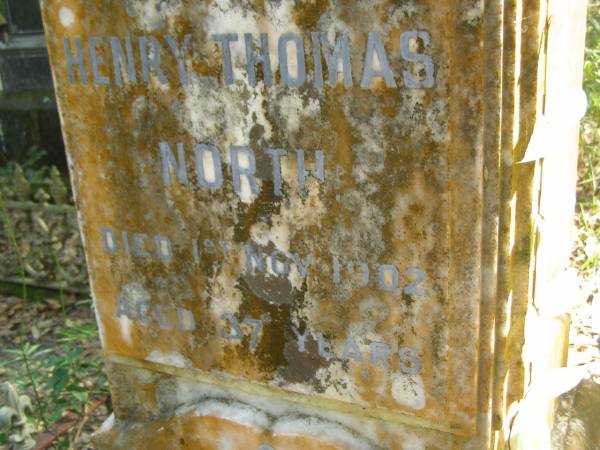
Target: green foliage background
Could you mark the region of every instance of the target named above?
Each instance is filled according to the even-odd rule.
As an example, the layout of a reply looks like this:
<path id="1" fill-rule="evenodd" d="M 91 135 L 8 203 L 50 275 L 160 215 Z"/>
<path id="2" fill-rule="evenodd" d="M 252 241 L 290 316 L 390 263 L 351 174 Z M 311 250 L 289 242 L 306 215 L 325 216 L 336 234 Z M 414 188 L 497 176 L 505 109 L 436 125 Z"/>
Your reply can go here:
<path id="1" fill-rule="evenodd" d="M 581 133 L 581 149 L 579 165 L 579 178 L 577 196 L 579 210 L 577 219 L 579 231 L 578 242 L 574 253 L 576 265 L 582 277 L 588 279 L 600 278 L 600 202 L 599 198 L 600 190 L 600 52 L 600 0 L 592 0 L 589 4 L 584 76 L 584 87 L 588 100 L 588 111 L 582 122 Z M 595 296 L 599 295 L 596 289 Z"/>

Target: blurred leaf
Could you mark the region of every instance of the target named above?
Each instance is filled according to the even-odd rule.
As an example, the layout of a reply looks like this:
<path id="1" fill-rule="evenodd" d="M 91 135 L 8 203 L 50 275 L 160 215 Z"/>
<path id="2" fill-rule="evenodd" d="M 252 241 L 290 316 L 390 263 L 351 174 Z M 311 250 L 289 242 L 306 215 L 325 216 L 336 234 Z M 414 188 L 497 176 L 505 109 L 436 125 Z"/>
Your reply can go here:
<path id="1" fill-rule="evenodd" d="M 48 386 L 52 392 L 52 399 L 57 400 L 67 384 L 69 380 L 69 372 L 67 368 L 63 367 L 57 367 L 53 370 L 51 378 L 48 381 Z"/>

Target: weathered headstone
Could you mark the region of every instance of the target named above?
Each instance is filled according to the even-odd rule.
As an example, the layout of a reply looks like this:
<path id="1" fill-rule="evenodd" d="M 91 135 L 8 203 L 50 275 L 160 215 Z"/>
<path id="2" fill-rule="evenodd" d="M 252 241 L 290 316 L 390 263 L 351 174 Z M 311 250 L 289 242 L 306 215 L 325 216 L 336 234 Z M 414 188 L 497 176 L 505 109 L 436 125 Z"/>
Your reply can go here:
<path id="1" fill-rule="evenodd" d="M 545 42 L 546 11 L 538 1 L 510 4 L 499 1 L 234 1 L 152 0 L 146 1 L 46 0 L 43 12 L 102 340 L 108 361 L 115 414 L 96 437 L 99 448 L 487 448 L 500 431 L 510 396 L 522 397 L 525 382 L 517 376 L 524 363 L 509 344 L 523 335 L 523 322 L 511 329 L 511 313 L 522 319 L 530 291 L 505 292 L 504 286 L 527 286 L 532 253 L 511 254 L 515 245 L 534 248 L 523 203 L 532 203 L 535 161 L 517 169 L 539 110 L 543 55 L 520 61 Z M 517 385 L 508 397 L 501 386 Z"/>
<path id="2" fill-rule="evenodd" d="M 38 0 L 3 0 L 6 6 L 4 7 L 9 22 L 9 26 L 12 33 L 21 34 L 36 34 L 43 30 L 43 28 L 40 11 L 40 5 Z"/>
<path id="3" fill-rule="evenodd" d="M 6 14 L 5 21 L 8 33 L 0 42 L 0 92 L 4 93 L 34 89 L 52 89 L 52 78 L 44 38 L 42 20 L 40 12 L 40 6 L 38 0 L 0 0 L 5 5 L 0 5 L 0 11 Z"/>
<path id="4" fill-rule="evenodd" d="M 62 141 L 59 116 L 53 90 L 52 76 L 44 34 L 39 0 L 0 0 L 0 164 L 4 164 L 8 161 L 14 161 L 22 164 L 31 159 L 39 160 L 39 154 L 31 155 L 43 149 L 46 155 L 41 162 L 58 166 L 66 172 L 66 160 Z"/>

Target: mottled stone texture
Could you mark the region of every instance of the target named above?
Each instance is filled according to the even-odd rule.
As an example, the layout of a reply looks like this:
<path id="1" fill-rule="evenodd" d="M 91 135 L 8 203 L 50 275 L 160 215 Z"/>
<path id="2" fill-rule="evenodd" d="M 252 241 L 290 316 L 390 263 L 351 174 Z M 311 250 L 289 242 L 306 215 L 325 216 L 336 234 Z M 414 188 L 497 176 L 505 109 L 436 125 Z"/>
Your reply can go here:
<path id="1" fill-rule="evenodd" d="M 502 104 L 501 75 L 522 70 L 517 47 L 502 51 L 503 41 L 521 42 L 515 37 L 520 31 L 542 46 L 543 9 L 533 8 L 526 31 L 501 26 L 504 13 L 526 8 L 520 1 L 510 7 L 499 1 L 333 1 L 47 0 L 42 7 L 102 340 L 108 361 L 115 414 L 97 437 L 100 448 L 484 448 L 490 445 L 492 402 L 501 411 L 505 405 L 492 384 L 494 316 L 500 313 L 497 330 L 505 326 L 506 312 L 495 311 L 497 267 L 506 268 L 497 244 L 516 232 L 509 192 L 512 158 L 500 151 L 515 144 L 501 141 L 508 120 L 520 121 L 518 110 L 500 115 L 516 94 L 509 89 Z M 522 68 L 532 81 L 526 118 L 535 117 L 540 55 Z M 502 351 L 495 367 L 501 378 L 515 362 Z M 519 192 L 532 190 L 533 174 L 521 176 Z M 522 264 L 533 267 L 526 251 Z"/>

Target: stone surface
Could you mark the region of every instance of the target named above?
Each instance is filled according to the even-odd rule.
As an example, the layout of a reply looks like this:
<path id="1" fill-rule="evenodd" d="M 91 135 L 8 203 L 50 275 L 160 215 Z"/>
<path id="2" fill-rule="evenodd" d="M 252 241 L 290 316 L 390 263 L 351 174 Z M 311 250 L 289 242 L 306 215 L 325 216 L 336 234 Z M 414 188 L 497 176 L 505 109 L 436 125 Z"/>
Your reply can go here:
<path id="1" fill-rule="evenodd" d="M 508 371 L 523 365 L 515 350 L 499 347 L 493 383 L 493 334 L 504 346 L 506 312 L 495 327 L 496 267 L 508 268 L 512 284 L 526 286 L 533 246 L 526 207 L 516 214 L 511 179 L 514 143 L 500 138 L 514 132 L 501 119 L 501 77 L 508 77 L 505 101 L 518 99 L 516 74 L 522 70 L 532 90 L 523 101 L 525 113 L 511 109 L 503 119 L 517 123 L 536 116 L 540 59 L 521 61 L 517 55 L 543 43 L 544 11 L 538 2 L 529 2 L 528 27 L 506 26 L 505 75 L 502 70 L 502 14 L 522 13 L 527 6 L 469 0 L 391 2 L 293 1 L 138 1 L 46 0 L 43 13 L 102 340 L 109 363 L 115 415 L 97 437 L 101 448 L 341 448 L 486 448 L 491 440 L 492 403 L 500 419 L 507 405 L 501 386 Z M 529 293 L 517 289 L 513 303 L 515 320 L 507 342 L 519 342 Z M 533 199 L 534 164 L 515 174 L 519 205 Z M 514 274 L 498 248 L 499 244 L 519 242 Z M 513 294 L 500 289 L 499 305 L 507 305 Z M 513 394 L 520 398 L 524 382 L 517 376 Z M 530 46 L 518 47 L 520 33 L 532 39 Z"/>

